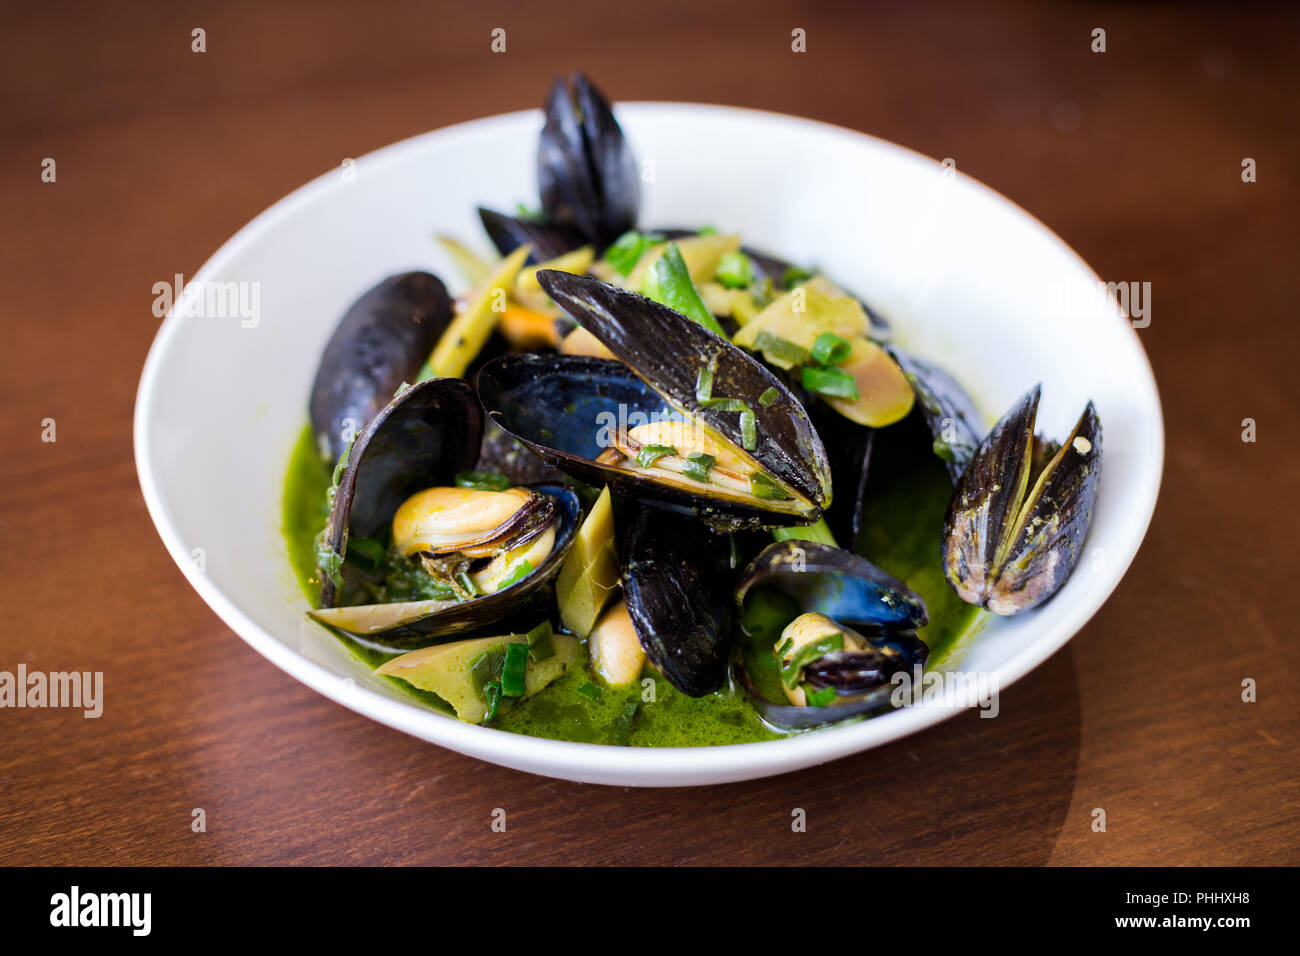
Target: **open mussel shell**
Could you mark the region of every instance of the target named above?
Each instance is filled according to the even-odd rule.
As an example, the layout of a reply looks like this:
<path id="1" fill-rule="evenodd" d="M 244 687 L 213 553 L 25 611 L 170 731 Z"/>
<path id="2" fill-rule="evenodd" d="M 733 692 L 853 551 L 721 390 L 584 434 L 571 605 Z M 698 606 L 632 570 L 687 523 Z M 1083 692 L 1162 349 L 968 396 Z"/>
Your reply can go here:
<path id="1" fill-rule="evenodd" d="M 602 249 L 636 225 L 640 202 L 640 179 L 635 157 L 605 98 L 583 73 L 576 73 L 569 84 L 563 76 L 555 81 L 545 104 L 545 124 L 539 138 L 537 170 L 540 200 L 547 219 L 558 226 L 572 227 L 597 248 Z"/>
<path id="2" fill-rule="evenodd" d="M 978 448 L 960 479 L 945 520 L 942 548 L 944 574 L 962 599 L 1002 615 L 1018 614 L 1045 602 L 1062 586 L 1078 562 L 1091 521 L 1099 483 L 1101 450 L 1101 426 L 1094 406 L 1090 401 L 1065 442 L 1050 456 L 1044 454 L 1044 443 L 1035 437 L 1035 421 L 1042 388 L 1035 386 L 997 423 Z"/>
<path id="3" fill-rule="evenodd" d="M 914 633 L 877 629 L 860 632 L 870 646 L 868 651 L 827 655 L 817 663 L 817 672 L 809 682 L 821 686 L 836 686 L 838 697 L 844 700 L 825 706 L 800 706 L 769 700 L 757 687 L 742 660 L 733 663 L 733 673 L 737 683 L 747 695 L 762 718 L 774 726 L 786 730 L 805 730 L 885 710 L 893 706 L 893 674 L 923 670 L 929 655 L 928 647 Z"/>
<path id="4" fill-rule="evenodd" d="M 756 447 L 746 453 L 759 467 L 803 498 L 809 508 L 801 523 L 815 521 L 831 499 L 831 473 L 824 446 L 801 403 L 777 376 L 758 360 L 678 312 L 645 297 L 590 277 L 544 269 L 537 273 L 540 285 L 558 305 L 604 345 L 669 406 L 739 449 L 744 446 L 740 415 L 701 403 L 695 390 L 701 369 L 712 369 L 712 397 L 739 399 L 747 403 L 755 418 Z M 766 406 L 758 400 L 769 389 L 776 397 Z M 765 511 L 782 510 L 769 503 L 760 503 Z"/>
<path id="5" fill-rule="evenodd" d="M 338 555 L 346 554 L 348 536 L 372 537 L 386 526 L 406 497 L 424 488 L 453 483 L 456 472 L 470 468 L 478 455 L 483 427 L 482 411 L 472 387 L 460 379 L 433 379 L 410 386 L 388 402 L 354 441 L 334 495 L 323 541 Z M 327 574 L 322 580 L 321 603 L 326 608 L 333 606 L 337 597 L 334 585 Z"/>
<path id="6" fill-rule="evenodd" d="M 401 383 L 415 380 L 421 367 L 453 316 L 452 304 L 442 281 L 428 272 L 411 272 L 389 277 L 362 295 L 345 313 L 325 347 L 311 392 L 310 413 L 314 436 L 323 457 L 335 462 L 351 436 L 360 433 L 389 401 Z"/>
<path id="7" fill-rule="evenodd" d="M 818 612 L 842 624 L 867 628 L 880 627 L 913 630 L 928 624 L 928 613 L 922 598 L 900 581 L 860 556 L 839 548 L 815 542 L 791 539 L 770 544 L 752 560 L 740 576 L 734 594 L 737 605 L 743 607 L 747 594 L 754 588 L 774 589 L 791 597 L 803 612 Z"/>
<path id="8" fill-rule="evenodd" d="M 689 518 L 641 508 L 635 518 L 623 546 L 622 584 L 628 610 L 647 657 L 675 688 L 694 698 L 717 690 L 725 682 L 731 645 L 733 614 L 730 595 L 730 545 L 725 536 L 711 534 Z"/>
<path id="9" fill-rule="evenodd" d="M 522 245 L 529 244 L 533 247 L 527 261 L 536 264 L 556 258 L 585 244 L 582 234 L 571 228 L 503 214 L 480 206 L 478 212 L 484 228 L 493 244 L 502 256 L 508 255 Z"/>
<path id="10" fill-rule="evenodd" d="M 440 600 L 377 604 L 310 612 L 314 619 L 342 631 L 360 642 L 379 649 L 399 651 L 426 646 L 437 639 L 478 630 L 521 613 L 525 608 L 536 607 L 535 617 L 548 615 L 553 609 L 553 599 L 547 601 L 542 590 L 557 574 L 575 539 L 582 517 L 581 501 L 572 489 L 557 485 L 542 484 L 529 487 L 552 498 L 556 505 L 555 543 L 544 561 L 520 581 L 501 590 L 456 603 Z"/>
<path id="11" fill-rule="evenodd" d="M 983 430 L 980 424 L 981 419 L 972 399 L 952 375 L 937 365 L 918 358 L 895 346 L 888 346 L 887 350 L 897 363 L 912 386 L 922 415 L 934 439 L 933 450 L 943 461 L 955 485 L 978 447 Z"/>

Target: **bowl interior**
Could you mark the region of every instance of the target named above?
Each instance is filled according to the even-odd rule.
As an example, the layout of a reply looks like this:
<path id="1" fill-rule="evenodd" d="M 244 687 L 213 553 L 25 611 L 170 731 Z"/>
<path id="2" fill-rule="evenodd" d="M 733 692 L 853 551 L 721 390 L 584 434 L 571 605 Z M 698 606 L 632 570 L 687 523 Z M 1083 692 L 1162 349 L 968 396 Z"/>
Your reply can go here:
<path id="1" fill-rule="evenodd" d="M 443 232 L 490 251 L 473 210 L 480 204 L 506 210 L 535 201 L 534 152 L 541 114 L 529 111 L 479 121 L 407 140 L 323 176 L 269 209 L 237 234 L 188 282 L 205 297 L 203 312 L 168 317 L 145 365 L 136 412 L 136 461 L 149 509 L 171 554 L 202 596 L 235 630 L 277 664 L 344 704 L 419 736 L 506 765 L 576 779 L 623 784 L 707 783 L 783 772 L 881 743 L 943 718 L 935 708 L 909 708 L 865 723 L 774 743 L 658 751 L 539 741 L 467 725 L 415 706 L 350 660 L 329 636 L 308 624 L 281 533 L 281 491 L 288 455 L 306 420 L 307 397 L 319 353 L 346 305 L 383 276 L 417 267 L 434 271 L 456 291 L 463 280 L 432 237 Z M 997 194 L 923 156 L 860 134 L 790 117 L 721 107 L 633 103 L 617 111 L 644 166 L 644 225 L 714 225 L 799 263 L 817 264 L 892 320 L 897 342 L 946 366 L 966 385 L 990 422 L 1035 381 L 1045 383 L 1039 427 L 1059 438 L 1092 397 L 1104 426 L 1104 474 L 1092 532 L 1080 568 L 1054 599 L 1031 614 L 985 622 L 945 665 L 996 674 L 1002 688 L 1041 662 L 1078 630 L 1110 593 L 1136 552 L 1153 511 L 1163 456 L 1163 431 L 1155 384 L 1136 335 L 1088 267 L 1044 226 Z"/>

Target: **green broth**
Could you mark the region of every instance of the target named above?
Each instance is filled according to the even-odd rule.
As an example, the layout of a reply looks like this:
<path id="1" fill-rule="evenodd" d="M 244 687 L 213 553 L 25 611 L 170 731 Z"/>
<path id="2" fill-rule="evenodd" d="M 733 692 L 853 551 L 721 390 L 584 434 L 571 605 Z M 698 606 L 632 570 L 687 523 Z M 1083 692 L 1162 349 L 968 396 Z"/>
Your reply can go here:
<path id="1" fill-rule="evenodd" d="M 505 707 L 491 726 L 501 730 L 545 738 L 595 743 L 614 743 L 617 723 L 629 703 L 639 704 L 627 741 L 632 746 L 704 746 L 771 740 L 783 735 L 765 726 L 739 689 L 730 686 L 701 698 L 689 698 L 655 675 L 652 695 L 643 680 L 629 688 L 607 689 L 594 701 L 577 690 L 592 679 L 586 667 L 575 667 L 527 701 Z M 861 553 L 914 588 L 928 604 L 931 622 L 920 634 L 930 647 L 932 663 L 948 651 L 973 620 L 973 610 L 958 599 L 944 581 L 939 565 L 939 533 L 951 487 L 940 461 L 927 453 L 919 459 L 934 466 L 904 469 L 887 449 L 893 442 L 880 440 L 900 428 L 878 432 L 870 480 L 871 503 L 866 511 Z M 314 538 L 326 521 L 325 501 L 332 469 L 317 456 L 311 430 L 306 428 L 293 449 L 283 495 L 282 524 L 291 563 L 307 600 L 317 606 L 320 581 L 315 565 Z M 350 654 L 372 670 L 395 655 L 375 650 L 335 634 Z M 439 698 L 391 677 L 390 681 L 418 702 L 447 713 L 449 709 Z"/>

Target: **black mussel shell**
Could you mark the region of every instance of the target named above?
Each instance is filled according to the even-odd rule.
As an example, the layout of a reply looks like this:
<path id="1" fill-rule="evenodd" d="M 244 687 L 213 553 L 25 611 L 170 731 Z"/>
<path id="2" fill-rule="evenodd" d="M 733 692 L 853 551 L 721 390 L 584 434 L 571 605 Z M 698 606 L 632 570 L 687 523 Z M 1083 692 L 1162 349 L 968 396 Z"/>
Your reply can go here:
<path id="1" fill-rule="evenodd" d="M 903 583 L 865 559 L 846 550 L 815 542 L 792 539 L 770 544 L 742 572 L 733 595 L 737 605 L 743 608 L 747 593 L 756 588 L 773 588 L 793 598 L 802 612 L 819 612 L 842 624 L 863 628 L 879 627 L 912 630 L 928 624 L 928 612 L 922 598 Z"/>
<path id="2" fill-rule="evenodd" d="M 827 451 L 835 490 L 834 500 L 825 513 L 824 518 L 836 541 L 849 551 L 856 553 L 862 528 L 863 503 L 867 492 L 869 470 L 874 445 L 875 429 L 855 423 L 824 402 L 809 403 L 809 412 Z"/>
<path id="3" fill-rule="evenodd" d="M 1091 520 L 1099 484 L 1101 453 L 1101 426 L 1094 406 L 1090 401 L 1068 437 L 1046 461 L 1043 444 L 1034 434 L 1041 387 L 1035 386 L 997 423 L 978 448 L 961 477 L 945 518 L 942 549 L 945 576 L 961 598 L 1001 615 L 1019 614 L 1046 601 L 1062 586 L 1078 562 Z"/>
<path id="4" fill-rule="evenodd" d="M 310 396 L 310 413 L 314 435 L 322 456 L 334 463 L 349 440 L 367 426 L 403 382 L 413 381 L 454 314 L 450 299 L 442 281 L 428 272 L 411 272 L 387 278 L 361 296 L 344 314 L 323 352 Z"/>
<path id="5" fill-rule="evenodd" d="M 478 454 L 483 427 L 482 411 L 472 387 L 460 379 L 435 379 L 411 385 L 386 404 L 355 439 L 334 495 L 324 540 L 336 554 L 345 555 L 349 534 L 371 538 L 386 526 L 405 499 L 420 489 L 452 483 L 456 472 L 471 468 Z M 332 607 L 336 598 L 335 586 L 328 576 L 322 576 L 321 606 Z"/>
<path id="6" fill-rule="evenodd" d="M 955 485 L 979 445 L 983 431 L 979 414 L 969 395 L 951 374 L 937 365 L 918 358 L 895 346 L 888 346 L 887 350 L 897 363 L 912 386 L 922 415 L 934 439 L 933 450 L 943 461 Z"/>
<path id="7" fill-rule="evenodd" d="M 726 536 L 714 535 L 689 518 L 642 508 L 634 520 L 623 547 L 622 585 L 629 614 L 648 658 L 674 687 L 691 697 L 699 697 L 719 689 L 725 681 L 732 636 L 732 608 L 730 598 L 730 546 Z"/>
<path id="8" fill-rule="evenodd" d="M 484 366 L 478 377 L 479 394 L 492 422 L 529 448 L 541 461 L 593 487 L 609 484 L 612 493 L 672 511 L 696 516 L 715 528 L 726 530 L 796 524 L 800 518 L 785 511 L 764 511 L 765 502 L 709 497 L 703 485 L 699 494 L 678 486 L 661 483 L 628 471 L 595 462 L 595 458 L 612 444 L 612 435 L 620 423 L 629 427 L 655 419 L 682 417 L 665 406 L 664 400 L 620 362 L 583 356 L 520 354 L 503 357 Z"/>
<path id="9" fill-rule="evenodd" d="M 505 257 L 522 245 L 531 243 L 533 248 L 528 258 L 528 263 L 536 264 L 556 258 L 585 244 L 584 236 L 572 228 L 510 216 L 479 206 L 480 219 L 489 237 L 500 254 Z"/>
<path id="10" fill-rule="evenodd" d="M 560 470 L 549 465 L 521 442 L 506 432 L 490 418 L 486 423 L 479 458 L 474 469 L 505 475 L 513 485 L 562 482 L 564 475 Z"/>
<path id="11" fill-rule="evenodd" d="M 554 500 L 557 520 L 555 543 L 546 560 L 523 580 L 505 589 L 453 605 L 422 612 L 420 605 L 428 602 L 409 602 L 410 615 L 396 625 L 380 630 L 354 630 L 338 627 L 351 638 L 376 649 L 398 652 L 423 647 L 447 637 L 479 631 L 494 623 L 518 620 L 530 622 L 524 626 L 530 627 L 541 617 L 550 617 L 554 610 L 554 598 L 547 585 L 557 574 L 575 539 L 582 517 L 582 508 L 577 495 L 572 489 L 557 485 L 540 484 L 529 486 Z M 314 618 L 332 627 L 338 626 L 319 612 L 312 612 Z M 376 605 L 375 608 L 396 608 L 398 605 Z"/>
<path id="12" fill-rule="evenodd" d="M 824 446 L 804 408 L 780 378 L 758 360 L 680 313 L 648 298 L 589 277 L 542 269 L 537 279 L 556 304 L 592 334 L 673 408 L 708 427 L 739 449 L 744 446 L 739 414 L 703 405 L 696 396 L 697 377 L 704 367 L 713 370 L 713 398 L 736 398 L 747 402 L 755 417 L 758 447 L 748 453 L 764 470 L 794 490 L 818 509 L 806 519 L 814 522 L 831 500 L 831 473 Z M 778 397 L 767 407 L 758 398 L 771 388 Z"/>
<path id="13" fill-rule="evenodd" d="M 770 700 L 761 693 L 741 660 L 734 663 L 733 674 L 763 719 L 774 726 L 785 730 L 805 730 L 888 709 L 893 706 L 893 677 L 896 673 L 923 670 L 929 655 L 928 647 L 911 632 L 878 631 L 862 633 L 871 647 L 868 651 L 830 654 L 804 669 L 805 680 L 816 688 L 835 687 L 836 701 L 826 706 L 800 706 Z"/>
<path id="14" fill-rule="evenodd" d="M 547 219 L 556 225 L 572 227 L 600 250 L 635 226 L 640 204 L 640 178 L 635 157 L 605 98 L 583 73 L 574 74 L 571 90 L 564 77 L 556 80 L 545 104 L 545 124 L 538 142 L 538 179 L 540 199 Z"/>

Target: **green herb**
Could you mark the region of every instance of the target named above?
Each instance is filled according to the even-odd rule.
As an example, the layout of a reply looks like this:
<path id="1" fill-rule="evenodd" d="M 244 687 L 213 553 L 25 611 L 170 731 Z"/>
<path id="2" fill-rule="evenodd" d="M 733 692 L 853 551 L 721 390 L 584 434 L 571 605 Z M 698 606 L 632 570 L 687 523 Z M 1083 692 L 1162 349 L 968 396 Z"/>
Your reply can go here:
<path id="1" fill-rule="evenodd" d="M 781 527 L 772 529 L 771 534 L 776 541 L 793 540 L 799 540 L 825 544 L 832 547 L 838 547 L 837 543 L 824 518 L 812 524 L 795 527 Z"/>
<path id="2" fill-rule="evenodd" d="M 844 338 L 829 332 L 819 334 L 812 347 L 811 356 L 813 360 L 823 365 L 829 366 L 842 364 L 851 355 L 852 345 Z"/>
<path id="3" fill-rule="evenodd" d="M 321 573 L 331 581 L 336 588 L 342 588 L 344 584 L 341 573 L 343 562 L 343 556 L 337 553 L 326 541 L 328 526 L 316 536 L 315 541 L 316 566 Z"/>
<path id="4" fill-rule="evenodd" d="M 801 267 L 791 265 L 787 267 L 782 277 L 781 284 L 784 289 L 790 289 L 812 278 L 815 273 Z"/>
<path id="5" fill-rule="evenodd" d="M 715 275 L 718 281 L 725 287 L 734 289 L 748 287 L 754 280 L 753 266 L 749 257 L 742 252 L 732 251 L 724 254 L 720 259 Z"/>
<path id="6" fill-rule="evenodd" d="M 809 685 L 805 684 L 804 688 L 807 705 L 821 707 L 827 706 L 833 702 L 836 696 L 835 688 L 829 686 L 816 691 Z"/>
<path id="7" fill-rule="evenodd" d="M 454 482 L 457 487 L 478 490 L 502 491 L 508 489 L 511 483 L 508 476 L 490 471 L 471 470 L 459 472 L 455 475 Z"/>
<path id="8" fill-rule="evenodd" d="M 708 310 L 693 283 L 686 265 L 676 244 L 671 242 L 649 270 L 642 290 L 646 296 L 686 316 L 720 337 L 726 338 L 726 333 Z"/>
<path id="9" fill-rule="evenodd" d="M 809 664 L 829 654 L 843 650 L 844 640 L 842 633 L 835 633 L 822 638 L 800 647 L 789 661 L 781 664 L 781 676 L 787 687 L 796 687 L 803 670 Z"/>
<path id="10" fill-rule="evenodd" d="M 683 470 L 685 476 L 700 482 L 707 482 L 709 478 L 709 473 L 716 462 L 716 457 L 703 453 L 691 453 L 687 457 Z"/>
<path id="11" fill-rule="evenodd" d="M 636 458 L 638 465 L 643 468 L 651 468 L 659 458 L 670 455 L 675 456 L 679 453 L 674 447 L 663 445 L 644 445 L 638 452 Z"/>
<path id="12" fill-rule="evenodd" d="M 699 368 L 695 389 L 697 401 L 703 403 L 711 400 L 714 377 L 714 364 Z"/>
<path id="13" fill-rule="evenodd" d="M 783 658 L 793 646 L 794 642 L 792 638 L 786 638 L 778 648 L 775 653 L 778 660 Z"/>
<path id="14" fill-rule="evenodd" d="M 859 399 L 859 394 L 856 383 L 852 376 L 837 368 L 806 366 L 801 370 L 803 387 L 807 390 L 821 395 L 851 399 Z"/>
<path id="15" fill-rule="evenodd" d="M 790 496 L 784 492 L 781 488 L 763 473 L 755 472 L 749 476 L 750 493 L 756 498 L 767 500 L 788 500 Z"/>
<path id="16" fill-rule="evenodd" d="M 620 275 L 629 276 L 645 252 L 662 241 L 662 237 L 650 234 L 644 234 L 633 230 L 622 234 L 605 252 L 605 259 Z"/>
<path id="17" fill-rule="evenodd" d="M 702 236 L 713 235 L 718 235 L 718 230 L 709 224 L 700 228 L 697 232 L 697 234 Z"/>
<path id="18" fill-rule="evenodd" d="M 347 545 L 346 560 L 356 566 L 372 572 L 377 571 L 383 566 L 386 556 L 386 548 L 379 540 L 357 536 L 350 536 Z"/>
<path id="19" fill-rule="evenodd" d="M 585 682 L 577 688 L 576 692 L 581 695 L 593 701 L 599 701 L 603 696 L 604 690 L 599 686 L 591 682 Z"/>
<path id="20" fill-rule="evenodd" d="M 779 397 L 779 391 L 774 387 L 769 387 L 759 396 L 759 404 L 766 408 L 771 406 Z"/>
<path id="21" fill-rule="evenodd" d="M 535 662 L 546 660 L 555 655 L 553 640 L 553 631 L 550 621 L 544 621 L 525 634 L 529 649 L 529 658 Z"/>
<path id="22" fill-rule="evenodd" d="M 512 565 L 507 576 L 497 585 L 496 590 L 501 591 L 512 586 L 525 578 L 535 570 L 527 558 L 522 558 L 513 565 Z"/>
<path id="23" fill-rule="evenodd" d="M 468 668 L 472 685 L 479 696 L 486 701 L 486 689 L 493 681 L 499 681 L 505 661 L 505 647 L 501 645 L 495 645 L 479 653 L 470 663 Z"/>
<path id="24" fill-rule="evenodd" d="M 751 408 L 746 402 L 740 399 L 732 398 L 711 398 L 699 403 L 704 407 L 726 412 L 742 412 Z"/>
<path id="25" fill-rule="evenodd" d="M 640 706 L 639 701 L 633 701 L 625 704 L 620 715 L 613 723 L 613 744 L 621 746 L 628 746 L 632 725 Z"/>
<path id="26" fill-rule="evenodd" d="M 740 411 L 739 419 L 742 436 L 742 449 L 747 450 L 755 450 L 757 446 L 757 430 L 755 413 L 747 407 Z"/>
<path id="27" fill-rule="evenodd" d="M 472 578 L 467 571 L 462 570 L 455 573 L 455 579 L 464 593 L 474 597 L 482 596 L 485 593 Z"/>
<path id="28" fill-rule="evenodd" d="M 492 681 L 487 684 L 485 688 L 485 695 L 487 706 L 487 711 L 482 722 L 486 724 L 494 720 L 497 714 L 502 694 L 502 686 L 500 681 Z"/>
<path id="29" fill-rule="evenodd" d="M 791 365 L 801 365 L 808 360 L 809 354 L 807 350 L 796 344 L 764 330 L 760 331 L 754 342 L 754 347 L 772 359 L 786 362 Z"/>
<path id="30" fill-rule="evenodd" d="M 527 663 L 529 655 L 529 644 L 522 642 L 507 643 L 501 678 L 501 692 L 503 696 L 516 698 L 524 695 L 526 688 L 525 680 Z"/>

